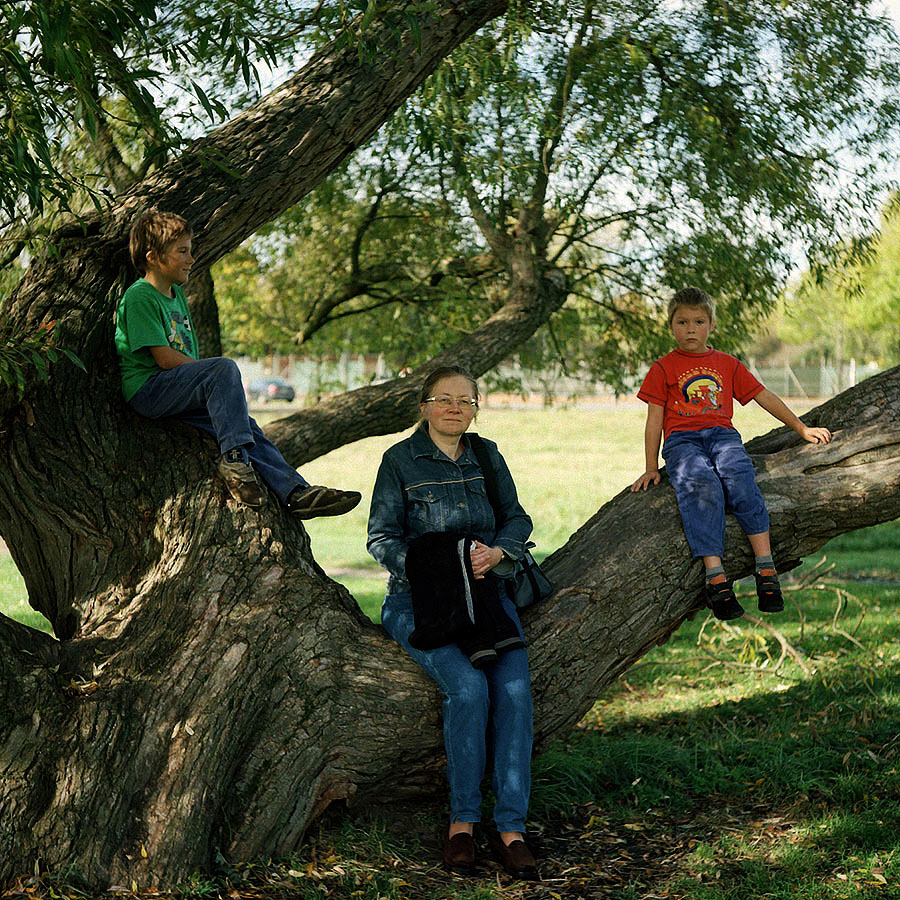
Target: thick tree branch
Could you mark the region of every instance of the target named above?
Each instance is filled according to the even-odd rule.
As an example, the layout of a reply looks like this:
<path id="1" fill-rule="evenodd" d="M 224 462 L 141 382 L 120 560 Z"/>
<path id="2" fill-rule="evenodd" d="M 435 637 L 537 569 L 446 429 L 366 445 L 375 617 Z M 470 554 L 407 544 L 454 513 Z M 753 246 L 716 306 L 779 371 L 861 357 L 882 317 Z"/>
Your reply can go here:
<path id="1" fill-rule="evenodd" d="M 422 366 L 410 376 L 375 386 L 367 386 L 331 399 L 272 424 L 266 431 L 292 465 L 299 466 L 339 446 L 370 435 L 392 433 L 403 429 L 416 419 L 418 391 L 427 372 L 441 364 L 461 364 L 477 376 L 493 368 L 525 340 L 563 304 L 568 294 L 567 279 L 561 271 L 547 268 L 535 281 L 529 278 L 513 279 L 505 305 L 473 332 Z"/>
<path id="2" fill-rule="evenodd" d="M 572 724 L 591 706 L 599 691 L 654 645 L 661 642 L 704 602 L 702 564 L 690 558 L 671 487 L 665 479 L 659 489 L 635 494 L 626 489 L 598 512 L 543 566 L 560 590 L 550 604 L 527 616 L 539 702 L 539 736 L 543 739 Z M 838 534 L 900 516 L 900 367 L 864 382 L 802 417 L 809 424 L 827 425 L 835 434 L 834 442 L 825 446 L 807 444 L 786 427 L 749 443 L 772 519 L 772 537 L 776 563 L 782 572 Z M 729 577 L 745 577 L 753 572 L 753 558 L 748 542 L 734 520 L 729 517 L 725 554 Z M 560 640 L 560 627 L 571 634 L 572 640 Z"/>
<path id="3" fill-rule="evenodd" d="M 210 270 L 206 268 L 192 271 L 190 280 L 187 285 L 186 292 L 189 300 L 192 318 L 197 335 L 201 358 L 221 356 L 222 350 L 218 306 L 216 301 L 214 281 Z"/>
<path id="4" fill-rule="evenodd" d="M 506 7 L 505 0 L 444 0 L 431 15 L 420 20 L 421 46 L 402 18 L 402 3 L 386 9 L 364 37 L 368 45 L 379 48 L 378 58 L 360 65 L 358 48 L 351 46 L 337 53 L 332 45 L 323 48 L 296 76 L 207 138 L 198 141 L 182 157 L 122 199 L 121 210 L 130 219 L 136 205 L 154 203 L 163 195 L 170 206 L 182 203 L 197 226 L 198 261 L 209 265 L 275 216 L 295 204 L 351 152 L 363 144 L 454 47 Z"/>
<path id="5" fill-rule="evenodd" d="M 161 542 L 152 568 L 132 572 L 117 615 L 87 616 L 92 632 L 69 645 L 60 678 L 41 660 L 26 662 L 15 642 L 34 640 L 0 622 L 0 747 L 4 748 L 0 809 L 21 812 L 0 817 L 0 879 L 18 874 L 37 853 L 51 869 L 73 863 L 93 882 L 172 886 L 189 872 L 206 868 L 216 847 L 234 861 L 291 853 L 314 817 L 336 799 L 357 802 L 421 796 L 439 782 L 443 759 L 438 690 L 392 640 L 362 618 L 345 591 L 331 584 L 310 561 L 301 526 L 275 511 L 260 515 L 219 503 L 201 465 L 190 462 L 189 487 L 151 511 L 145 538 Z M 665 482 L 645 495 L 622 490 L 544 564 L 558 593 L 523 616 L 533 674 L 538 748 L 572 727 L 607 685 L 699 608 L 702 601 L 702 565 L 689 557 L 672 489 Z M 809 414 L 808 419 L 832 428 L 835 442 L 820 448 L 778 431 L 753 446 L 760 484 L 770 506 L 776 560 L 782 570 L 840 532 L 900 515 L 900 369 L 894 369 Z M 744 535 L 731 520 L 725 536 L 729 575 L 750 573 L 753 558 Z M 98 773 L 115 771 L 116 789 L 98 790 Z M 148 425 L 172 449 L 179 437 Z M 46 466 L 37 456 L 22 465 Z"/>

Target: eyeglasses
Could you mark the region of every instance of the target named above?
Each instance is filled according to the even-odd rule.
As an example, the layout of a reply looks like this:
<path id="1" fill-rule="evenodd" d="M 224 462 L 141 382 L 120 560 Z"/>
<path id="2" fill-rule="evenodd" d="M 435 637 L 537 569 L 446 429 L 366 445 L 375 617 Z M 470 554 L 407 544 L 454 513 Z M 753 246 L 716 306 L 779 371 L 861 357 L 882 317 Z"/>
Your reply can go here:
<path id="1" fill-rule="evenodd" d="M 434 403 L 440 410 L 449 410 L 453 405 L 457 405 L 461 409 L 468 409 L 474 412 L 478 407 L 478 400 L 468 397 L 452 397 L 444 395 L 439 397 L 430 397 L 425 399 L 422 403 Z"/>

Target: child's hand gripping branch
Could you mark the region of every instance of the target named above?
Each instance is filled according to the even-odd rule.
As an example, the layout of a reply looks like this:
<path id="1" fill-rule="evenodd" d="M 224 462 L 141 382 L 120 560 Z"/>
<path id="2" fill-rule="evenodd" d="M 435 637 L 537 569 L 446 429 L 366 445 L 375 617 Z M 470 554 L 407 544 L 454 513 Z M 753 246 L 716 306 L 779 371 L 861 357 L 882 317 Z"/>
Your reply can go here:
<path id="1" fill-rule="evenodd" d="M 632 491 L 643 491 L 660 481 L 659 462 L 660 442 L 670 481 L 674 487 L 686 537 L 693 557 L 702 558 L 706 569 L 707 601 L 718 619 L 733 619 L 743 614 L 722 563 L 726 510 L 733 513 L 747 536 L 756 557 L 756 583 L 760 611 L 777 612 L 785 607 L 771 552 L 768 512 L 756 482 L 753 465 L 732 422 L 733 399 L 745 404 L 751 399 L 810 443 L 829 443 L 832 435 L 827 428 L 806 426 L 779 397 L 764 387 L 737 358 L 711 349 L 706 342 L 715 324 L 715 304 L 708 294 L 694 287 L 679 291 L 668 305 L 669 323 L 677 348 L 653 364 L 637 396 L 649 405 L 645 434 L 645 472 L 630 486 Z"/>
<path id="2" fill-rule="evenodd" d="M 755 402 L 777 419 L 791 428 L 809 443 L 826 444 L 830 442 L 832 438 L 830 430 L 824 427 L 811 427 L 802 422 L 789 408 L 782 399 L 768 389 L 763 389 L 758 395 L 753 398 Z"/>

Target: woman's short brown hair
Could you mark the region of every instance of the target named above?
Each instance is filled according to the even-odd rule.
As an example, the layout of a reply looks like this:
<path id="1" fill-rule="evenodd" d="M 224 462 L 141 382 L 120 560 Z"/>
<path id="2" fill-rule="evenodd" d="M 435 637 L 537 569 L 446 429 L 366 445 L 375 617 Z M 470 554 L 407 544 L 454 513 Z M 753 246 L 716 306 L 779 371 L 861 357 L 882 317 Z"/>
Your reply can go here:
<path id="1" fill-rule="evenodd" d="M 178 214 L 151 209 L 139 215 L 131 226 L 129 241 L 129 249 L 132 262 L 136 270 L 143 275 L 146 271 L 146 258 L 149 251 L 154 251 L 159 259 L 164 257 L 170 245 L 182 237 L 192 237 L 192 229 L 188 221 Z"/>
<path id="2" fill-rule="evenodd" d="M 477 399 L 479 394 L 477 381 L 468 371 L 458 365 L 449 365 L 436 368 L 428 374 L 423 384 L 419 400 L 420 406 L 430 397 L 436 384 L 443 378 L 461 376 L 469 381 L 472 389 L 473 399 Z M 425 428 L 424 418 L 420 417 L 417 428 Z"/>
<path id="3" fill-rule="evenodd" d="M 476 379 L 467 371 L 460 366 L 452 365 L 440 367 L 430 372 L 425 379 L 420 395 L 419 403 L 422 404 L 432 393 L 435 385 L 443 378 L 461 376 L 467 379 L 470 383 L 475 400 L 478 396 L 478 387 Z"/>

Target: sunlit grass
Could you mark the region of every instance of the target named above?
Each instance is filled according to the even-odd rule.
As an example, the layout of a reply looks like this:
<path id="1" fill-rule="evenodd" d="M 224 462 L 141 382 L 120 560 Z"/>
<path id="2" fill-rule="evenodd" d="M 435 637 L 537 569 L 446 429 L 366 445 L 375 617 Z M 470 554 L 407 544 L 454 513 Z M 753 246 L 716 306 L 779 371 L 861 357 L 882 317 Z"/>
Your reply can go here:
<path id="1" fill-rule="evenodd" d="M 50 625 L 47 619 L 32 609 L 28 603 L 28 596 L 24 581 L 12 559 L 4 549 L 0 549 L 0 613 L 32 627 L 50 632 Z"/>

